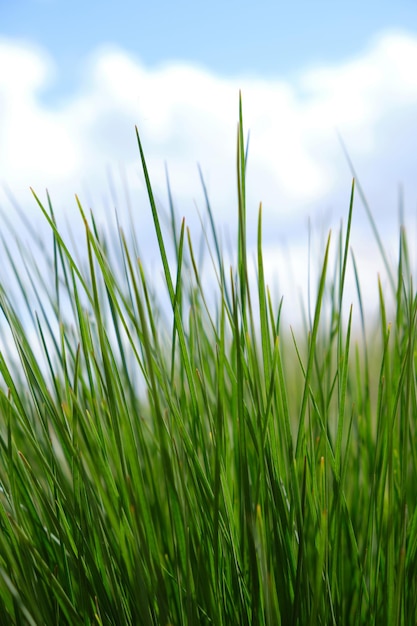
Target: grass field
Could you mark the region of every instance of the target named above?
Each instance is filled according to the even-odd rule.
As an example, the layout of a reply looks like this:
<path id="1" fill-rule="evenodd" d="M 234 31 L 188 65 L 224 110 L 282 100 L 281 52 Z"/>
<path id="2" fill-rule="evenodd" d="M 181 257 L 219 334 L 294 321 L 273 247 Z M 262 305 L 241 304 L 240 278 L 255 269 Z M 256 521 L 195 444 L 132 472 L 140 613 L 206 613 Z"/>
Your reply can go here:
<path id="1" fill-rule="evenodd" d="M 93 218 L 78 207 L 85 225 L 85 238 L 77 258 L 57 227 L 51 204 L 34 196 L 51 231 L 51 249 L 34 239 L 31 252 L 16 235 L 22 258 L 17 262 L 9 235 L 2 235 L 3 255 L 13 269 L 0 289 L 3 335 L 7 324 L 17 350 L 0 353 L 0 624 L 59 625 L 299 624 L 408 625 L 417 623 L 417 459 L 416 302 L 405 229 L 400 232 L 398 266 L 389 269 L 391 293 L 380 291 L 378 328 L 370 328 L 362 304 L 360 273 L 348 251 L 354 192 L 347 204 L 347 228 L 329 239 L 322 253 L 316 299 L 311 322 L 292 333 L 280 325 L 280 305 L 272 302 L 264 277 L 261 209 L 259 215 L 256 285 L 248 280 L 245 191 L 245 142 L 240 108 L 237 147 L 238 225 L 237 260 L 234 268 L 226 268 L 209 203 L 206 254 L 211 254 L 216 280 L 216 298 L 206 293 L 196 251 L 184 222 L 178 224 L 172 207 L 170 232 L 163 234 L 139 137 L 138 142 L 170 305 L 168 315 L 146 266 L 142 265 L 134 233 L 115 232 L 112 241 L 102 236 Z M 348 263 L 355 265 L 361 325 L 354 337 L 351 313 L 342 300 Z M 175 268 L 168 262 L 167 245 L 175 247 Z M 387 316 L 387 301 L 395 303 L 394 315 Z"/>

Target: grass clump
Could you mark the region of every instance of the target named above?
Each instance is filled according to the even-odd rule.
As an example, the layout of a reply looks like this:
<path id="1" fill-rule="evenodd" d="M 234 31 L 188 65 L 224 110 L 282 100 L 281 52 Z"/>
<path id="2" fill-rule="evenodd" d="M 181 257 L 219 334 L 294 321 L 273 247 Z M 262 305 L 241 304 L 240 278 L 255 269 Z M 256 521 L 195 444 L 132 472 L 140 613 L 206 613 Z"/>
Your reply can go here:
<path id="1" fill-rule="evenodd" d="M 15 292 L 4 281 L 0 288 L 0 305 L 18 356 L 5 348 L 0 355 L 0 371 L 3 381 L 0 393 L 0 613 L 2 623 L 21 625 L 216 624 L 412 624 L 417 618 L 416 303 L 405 230 L 400 235 L 398 267 L 392 278 L 396 313 L 389 324 L 386 298 L 380 285 L 378 340 L 368 341 L 359 272 L 348 252 L 354 193 L 353 185 L 346 229 L 336 241 L 335 266 L 330 268 L 330 235 L 323 252 L 314 313 L 304 335 L 295 329 L 290 337 L 281 327 L 281 306 L 275 308 L 265 282 L 262 251 L 262 213 L 259 209 L 256 286 L 248 281 L 245 184 L 246 154 L 240 108 L 237 147 L 238 216 L 237 265 L 229 270 L 225 263 L 208 201 L 210 251 L 216 276 L 217 297 L 209 298 L 185 221 L 178 230 L 172 205 L 170 242 L 175 248 L 175 268 L 170 263 L 139 136 L 138 142 L 171 310 L 168 316 L 146 267 L 142 266 L 134 234 L 129 240 L 121 230 L 111 241 L 101 235 L 92 214 L 87 217 L 78 201 L 85 232 L 84 254 L 78 262 L 58 229 L 49 197 L 46 206 L 34 195 L 53 235 L 52 250 L 33 255 L 16 236 L 22 259 L 17 263 L 8 240 L 3 237 L 4 255 L 9 258 Z M 355 269 L 362 324 L 360 341 L 353 341 L 352 309 L 344 314 L 343 295 L 348 262 Z"/>

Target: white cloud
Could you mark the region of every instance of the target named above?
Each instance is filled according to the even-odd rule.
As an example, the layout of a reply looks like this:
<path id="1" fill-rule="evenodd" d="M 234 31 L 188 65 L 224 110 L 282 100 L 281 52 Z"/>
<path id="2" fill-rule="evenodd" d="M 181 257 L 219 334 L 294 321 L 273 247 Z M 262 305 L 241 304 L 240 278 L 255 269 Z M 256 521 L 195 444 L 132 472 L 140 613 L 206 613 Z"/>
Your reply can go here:
<path id="1" fill-rule="evenodd" d="M 39 92 L 53 76 L 52 63 L 42 52 L 26 44 L 8 42 L 3 40 L 0 44 L 0 104 L 1 110 L 0 129 L 1 145 L 0 162 L 2 178 L 12 186 L 18 188 L 47 173 L 53 181 L 77 175 L 78 161 L 78 147 L 71 137 L 72 120 L 68 118 L 65 111 L 58 112 L 47 110 L 38 99 Z"/>
<path id="2" fill-rule="evenodd" d="M 124 167 L 132 190 L 143 194 L 134 126 L 139 125 L 152 180 L 159 197 L 166 198 L 164 160 L 168 163 L 173 190 L 178 202 L 179 213 L 195 224 L 194 198 L 202 209 L 203 199 L 195 163 L 201 163 L 214 209 L 220 224 L 234 224 L 236 215 L 235 156 L 238 91 L 243 91 L 244 120 L 251 132 L 248 177 L 248 206 L 250 226 L 255 225 L 259 200 L 264 204 L 265 243 L 269 261 L 273 266 L 273 250 L 285 237 L 290 247 L 306 240 L 306 214 L 312 214 L 313 223 L 331 207 L 334 222 L 347 214 L 350 188 L 350 175 L 337 139 L 336 128 L 342 134 L 383 229 L 396 211 L 396 184 L 403 181 L 412 208 L 416 204 L 417 187 L 414 169 L 417 123 L 414 113 L 417 102 L 417 39 L 403 33 L 386 33 L 355 58 L 334 66 L 311 69 L 288 81 L 239 77 L 227 80 L 192 65 L 167 64 L 151 70 L 120 49 L 103 48 L 86 61 L 82 83 L 63 105 L 47 105 L 47 90 L 54 80 L 64 81 L 46 52 L 25 42 L 0 39 L 0 182 L 6 183 L 29 211 L 37 209 L 28 194 L 29 184 L 41 193 L 47 185 L 58 208 L 73 207 L 73 193 L 88 188 L 97 203 L 107 194 L 106 168 Z M 369 228 L 364 232 L 363 212 L 357 207 L 354 236 L 359 247 L 369 239 Z M 375 273 L 379 266 L 374 263 L 366 267 Z"/>

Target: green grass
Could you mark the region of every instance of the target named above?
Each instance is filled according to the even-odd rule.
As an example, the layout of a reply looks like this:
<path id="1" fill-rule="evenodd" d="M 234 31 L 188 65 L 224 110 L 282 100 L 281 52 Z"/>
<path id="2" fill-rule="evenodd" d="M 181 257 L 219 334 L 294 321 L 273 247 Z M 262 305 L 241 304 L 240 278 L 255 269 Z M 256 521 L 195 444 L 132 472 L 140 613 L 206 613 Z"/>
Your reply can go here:
<path id="1" fill-rule="evenodd" d="M 78 202 L 86 238 L 76 252 L 58 229 L 49 197 L 45 205 L 33 194 L 52 234 L 50 250 L 34 236 L 30 247 L 11 223 L 2 238 L 4 263 L 9 262 L 7 281 L 0 286 L 1 326 L 4 349 L 0 356 L 0 611 L 2 625 L 273 624 L 409 625 L 417 622 L 417 464 L 416 301 L 405 229 L 400 232 L 398 268 L 391 268 L 377 236 L 390 278 L 390 293 L 384 294 L 380 285 L 378 328 L 371 327 L 364 311 L 359 272 L 349 242 L 353 211 L 353 184 L 346 228 L 328 239 L 322 255 L 312 319 L 290 332 L 281 326 L 281 305 L 273 302 L 265 281 L 262 250 L 262 212 L 259 208 L 256 284 L 249 283 L 246 231 L 246 149 L 240 108 L 237 142 L 238 224 L 236 266 L 227 268 L 207 198 L 208 227 L 203 245 L 207 257 L 211 255 L 217 293 L 208 293 L 199 258 L 184 221 L 178 223 L 172 201 L 168 233 L 161 227 L 139 134 L 138 143 L 160 253 L 166 293 L 161 295 L 141 258 L 133 227 L 128 238 L 121 230 L 106 238 Z M 355 272 L 361 324 L 355 331 L 343 294 L 348 264 Z M 7 348 L 7 325 L 17 351 Z M 386 313 L 391 302 L 395 303 L 394 315 Z M 174 245 L 175 264 L 168 261 Z M 171 313 L 164 304 L 167 292 Z"/>

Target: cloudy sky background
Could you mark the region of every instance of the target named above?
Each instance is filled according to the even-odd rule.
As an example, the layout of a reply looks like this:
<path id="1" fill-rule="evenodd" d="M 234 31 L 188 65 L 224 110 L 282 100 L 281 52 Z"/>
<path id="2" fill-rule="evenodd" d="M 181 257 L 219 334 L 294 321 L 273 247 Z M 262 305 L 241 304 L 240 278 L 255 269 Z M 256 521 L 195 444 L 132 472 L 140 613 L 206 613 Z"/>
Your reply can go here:
<path id="1" fill-rule="evenodd" d="M 265 257 L 269 282 L 277 281 L 291 318 L 296 306 L 295 291 L 306 293 L 308 254 L 308 218 L 313 228 L 313 266 L 324 250 L 319 248 L 329 228 L 336 232 L 348 211 L 351 175 L 337 135 L 342 135 L 386 246 L 395 258 L 398 236 L 398 197 L 400 184 L 404 190 L 404 210 L 411 240 L 415 238 L 417 198 L 416 154 L 417 138 L 417 7 L 412 0 L 333 3 L 329 1 L 259 2 L 137 2 L 34 0 L 0 1 L 0 208 L 12 216 L 10 190 L 38 230 L 45 228 L 28 189 L 32 185 L 42 198 L 47 187 L 59 216 L 72 222 L 78 217 L 73 193 L 78 193 L 86 209 L 92 208 L 99 222 L 111 219 L 115 206 L 123 217 L 126 205 L 122 181 L 126 178 L 131 194 L 142 251 L 151 264 L 157 259 L 133 126 L 138 125 L 159 204 L 167 208 L 165 169 L 166 162 L 179 217 L 185 216 L 197 241 L 200 228 L 195 206 L 204 211 L 204 200 L 196 164 L 202 168 L 217 223 L 225 239 L 235 232 L 236 216 L 235 152 L 239 94 L 242 90 L 245 126 L 250 132 L 248 175 L 248 218 L 251 246 L 255 246 L 258 205 L 263 202 Z M 356 197 L 352 243 L 369 303 L 376 300 L 376 275 L 384 270 L 361 201 Z M 352 286 L 347 298 L 355 302 Z"/>

